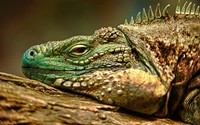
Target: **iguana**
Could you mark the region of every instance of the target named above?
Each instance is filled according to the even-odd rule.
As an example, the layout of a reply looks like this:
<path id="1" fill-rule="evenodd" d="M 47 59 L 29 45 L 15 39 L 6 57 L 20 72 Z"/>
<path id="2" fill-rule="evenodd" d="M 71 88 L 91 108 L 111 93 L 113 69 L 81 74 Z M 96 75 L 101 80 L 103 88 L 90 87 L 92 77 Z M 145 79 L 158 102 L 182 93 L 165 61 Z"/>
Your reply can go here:
<path id="1" fill-rule="evenodd" d="M 200 62 L 199 58 L 200 52 L 200 8 L 191 3 L 185 3 L 182 7 L 180 0 L 178 2 L 174 16 L 170 16 L 168 12 L 169 5 L 167 5 L 161 13 L 160 4 L 156 5 L 155 14 L 150 6 L 147 14 L 145 10 L 137 15 L 135 21 L 132 17 L 129 24 L 125 19 L 125 23 L 115 28 L 110 27 L 106 28 L 102 28 L 96 31 L 90 36 L 77 36 L 61 41 L 51 41 L 40 45 L 36 45 L 27 50 L 24 54 L 22 60 L 22 69 L 26 77 L 37 80 L 52 86 L 88 95 L 106 104 L 115 105 L 140 113 L 160 117 L 167 117 L 180 119 L 187 123 L 197 124 L 200 123 Z"/>

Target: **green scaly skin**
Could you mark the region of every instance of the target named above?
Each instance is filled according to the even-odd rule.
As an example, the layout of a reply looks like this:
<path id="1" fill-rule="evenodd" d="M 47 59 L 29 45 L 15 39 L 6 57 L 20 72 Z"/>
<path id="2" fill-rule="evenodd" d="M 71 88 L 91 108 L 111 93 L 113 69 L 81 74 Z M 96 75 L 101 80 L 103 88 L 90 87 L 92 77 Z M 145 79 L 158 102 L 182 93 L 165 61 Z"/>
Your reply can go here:
<path id="1" fill-rule="evenodd" d="M 159 4 L 154 14 L 150 6 L 148 16 L 143 9 L 142 20 L 139 13 L 136 18 L 135 23 L 132 18 L 129 25 L 126 20 L 125 25 L 119 25 L 118 28 L 102 28 L 98 30 L 91 36 L 77 36 L 61 41 L 53 41 L 31 47 L 24 53 L 22 61 L 22 70 L 26 77 L 40 81 L 55 87 L 60 88 L 88 95 L 106 104 L 117 105 L 140 113 L 162 117 L 166 117 L 179 118 L 188 123 L 196 124 L 200 123 L 200 63 L 199 59 L 200 51 L 200 16 L 199 7 L 197 7 L 185 4 L 181 10 L 180 0 L 179 0 L 175 14 L 172 18 L 168 13 L 167 9 L 169 5 L 165 7 L 161 15 Z"/>

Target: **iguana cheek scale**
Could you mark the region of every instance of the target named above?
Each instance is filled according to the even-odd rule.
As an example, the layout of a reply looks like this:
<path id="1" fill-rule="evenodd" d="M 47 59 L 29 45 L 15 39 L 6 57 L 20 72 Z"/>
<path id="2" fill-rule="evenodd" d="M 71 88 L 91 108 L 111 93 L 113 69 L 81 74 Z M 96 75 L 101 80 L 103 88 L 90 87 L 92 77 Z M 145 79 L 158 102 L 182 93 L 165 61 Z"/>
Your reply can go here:
<path id="1" fill-rule="evenodd" d="M 162 117 L 172 117 L 177 116 L 186 122 L 194 124 L 200 123 L 200 106 L 198 102 L 200 99 L 199 95 L 200 79 L 200 60 L 199 62 L 200 48 L 199 42 L 200 40 L 200 7 L 194 4 L 186 2 L 182 8 L 179 0 L 176 9 L 175 15 L 171 17 L 168 12 L 169 5 L 166 6 L 161 13 L 160 5 L 158 4 L 154 14 L 150 6 L 147 14 L 144 8 L 142 14 L 138 13 L 135 21 L 132 17 L 129 24 L 126 19 L 124 24 L 120 25 L 116 28 L 102 28 L 98 30 L 91 36 L 77 36 L 61 41 L 53 41 L 31 47 L 24 53 L 22 61 L 22 69 L 24 74 L 29 78 L 43 82 L 52 86 L 88 95 L 106 104 L 117 105 L 140 113 Z"/>

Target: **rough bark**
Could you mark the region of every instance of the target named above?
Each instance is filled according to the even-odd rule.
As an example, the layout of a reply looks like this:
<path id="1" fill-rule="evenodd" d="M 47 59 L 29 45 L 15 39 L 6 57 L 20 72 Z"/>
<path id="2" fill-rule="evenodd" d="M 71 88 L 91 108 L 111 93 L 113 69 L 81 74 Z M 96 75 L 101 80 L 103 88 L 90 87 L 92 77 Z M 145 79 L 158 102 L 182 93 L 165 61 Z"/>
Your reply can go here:
<path id="1" fill-rule="evenodd" d="M 159 124 L 185 124 L 180 122 L 171 120 L 166 118 L 157 118 L 146 116 L 139 114 L 114 106 L 106 105 L 87 97 L 73 93 L 68 92 L 64 92 L 44 84 L 40 82 L 0 72 L 0 125 L 15 124 L 25 125 L 28 124 L 38 124 L 36 125 L 53 124 L 59 125 L 66 124 L 74 124 L 78 125 L 87 124 L 87 125 L 92 124 L 110 125 L 115 124 L 119 125 L 142 124 Z"/>

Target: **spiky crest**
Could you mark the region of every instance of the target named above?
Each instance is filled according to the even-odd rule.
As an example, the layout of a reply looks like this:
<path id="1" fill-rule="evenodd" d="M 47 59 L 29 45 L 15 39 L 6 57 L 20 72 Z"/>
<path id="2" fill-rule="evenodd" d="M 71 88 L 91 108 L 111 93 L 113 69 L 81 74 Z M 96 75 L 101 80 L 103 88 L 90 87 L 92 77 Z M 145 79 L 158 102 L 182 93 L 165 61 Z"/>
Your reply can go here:
<path id="1" fill-rule="evenodd" d="M 149 6 L 148 12 L 148 16 L 145 9 L 146 8 L 143 8 L 142 15 L 141 17 L 141 12 L 138 13 L 135 20 L 134 20 L 132 16 L 130 22 L 129 24 L 126 18 L 124 25 L 129 25 L 130 23 L 130 25 L 134 24 L 150 22 L 156 19 L 165 19 L 170 17 L 168 10 L 168 9 L 170 6 L 170 4 L 168 4 L 163 10 L 161 14 L 161 11 L 160 4 L 158 3 L 156 7 L 154 14 L 151 6 Z M 176 5 L 175 15 L 194 15 L 194 19 L 196 16 L 200 16 L 200 6 L 195 7 L 197 6 L 191 2 L 189 2 L 189 5 L 187 1 L 184 3 L 182 7 L 181 6 L 181 0 L 178 0 L 177 7 Z"/>
<path id="2" fill-rule="evenodd" d="M 191 2 L 188 3 L 187 1 L 184 3 L 182 7 L 181 6 L 181 0 L 178 0 L 178 3 L 176 9 L 174 18 L 175 16 L 176 20 L 177 18 L 180 19 L 188 19 L 188 18 L 192 19 L 196 19 L 198 20 L 200 16 L 200 6 L 195 7 L 197 6 Z"/>
<path id="3" fill-rule="evenodd" d="M 137 23 L 141 23 L 145 22 L 152 21 L 155 19 L 165 18 L 166 17 L 170 17 L 169 13 L 168 12 L 168 8 L 170 7 L 169 3 L 163 10 L 161 14 L 161 11 L 160 4 L 158 3 L 156 7 L 155 13 L 154 14 L 151 6 L 149 6 L 148 12 L 148 16 L 144 7 L 142 13 L 142 16 L 140 11 L 139 13 L 138 13 L 136 17 L 135 22 L 132 16 L 130 22 L 131 23 L 127 23 L 127 18 L 125 21 L 124 25 L 132 24 Z"/>
<path id="4" fill-rule="evenodd" d="M 176 12 L 174 13 L 179 14 L 184 14 L 199 15 L 200 14 L 199 11 L 200 6 L 197 6 L 197 8 L 194 7 L 196 6 L 194 3 L 192 7 L 191 4 L 192 6 L 192 2 L 191 2 L 187 5 L 188 2 L 186 1 L 181 9 L 181 0 L 178 0 L 178 3 L 176 8 Z"/>
<path id="5" fill-rule="evenodd" d="M 149 20 L 153 20 L 154 18 L 154 14 L 151 6 L 149 6 L 148 17 L 149 15 Z"/>

